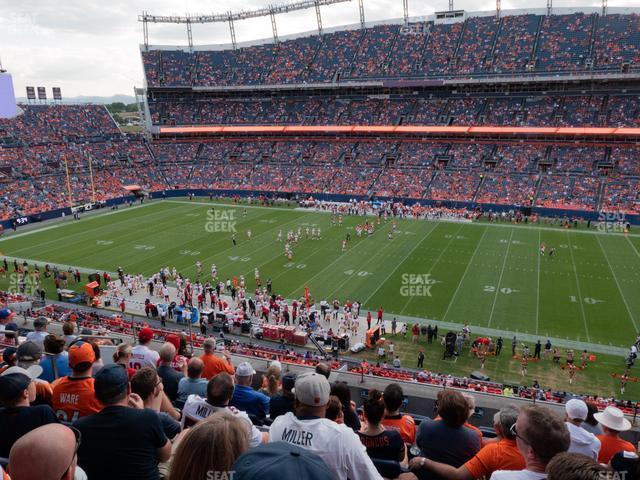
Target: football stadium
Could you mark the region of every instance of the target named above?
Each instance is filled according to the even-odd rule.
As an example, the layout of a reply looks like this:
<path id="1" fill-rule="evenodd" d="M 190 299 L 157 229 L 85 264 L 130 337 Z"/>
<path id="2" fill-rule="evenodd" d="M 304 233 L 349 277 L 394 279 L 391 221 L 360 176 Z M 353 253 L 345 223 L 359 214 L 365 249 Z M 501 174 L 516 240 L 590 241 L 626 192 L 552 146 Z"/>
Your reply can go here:
<path id="1" fill-rule="evenodd" d="M 456 9 L 453 1 L 415 15 L 413 1 L 297 0 L 278 3 L 239 2 L 227 11 L 178 15 L 160 11 L 128 14 L 127 24 L 142 32 L 137 61 L 143 74 L 128 105 L 63 98 L 64 87 L 40 87 L 28 68 L 5 64 L 0 73 L 0 480 L 63 479 L 420 479 L 640 479 L 640 373 L 636 365 L 640 335 L 640 9 L 620 6 L 531 5 L 479 11 Z M 197 34 L 206 28 L 228 32 L 223 43 L 199 43 Z M 262 22 L 273 35 L 247 37 L 247 22 Z M 403 12 L 369 21 L 368 10 Z M 20 14 L 10 14 L 6 24 L 23 22 Z M 180 28 L 180 44 L 168 28 Z M 25 85 L 26 98 L 13 85 Z"/>

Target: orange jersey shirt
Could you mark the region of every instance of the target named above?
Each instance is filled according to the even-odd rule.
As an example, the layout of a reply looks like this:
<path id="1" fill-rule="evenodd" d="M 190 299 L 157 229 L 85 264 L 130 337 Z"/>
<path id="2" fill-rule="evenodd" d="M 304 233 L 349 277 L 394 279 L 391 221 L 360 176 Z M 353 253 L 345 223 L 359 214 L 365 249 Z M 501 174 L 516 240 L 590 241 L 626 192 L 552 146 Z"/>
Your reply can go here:
<path id="1" fill-rule="evenodd" d="M 410 444 L 414 444 L 416 439 L 416 426 L 413 417 L 406 415 L 396 415 L 392 416 L 386 417 L 381 421 L 385 428 L 393 429 L 399 432 L 404 442 Z"/>
<path id="2" fill-rule="evenodd" d="M 94 387 L 94 377 L 76 379 L 71 377 L 62 377 L 53 383 L 52 406 L 60 420 L 64 422 L 74 422 L 79 418 L 87 416 L 102 410 L 102 404 L 95 398 Z"/>

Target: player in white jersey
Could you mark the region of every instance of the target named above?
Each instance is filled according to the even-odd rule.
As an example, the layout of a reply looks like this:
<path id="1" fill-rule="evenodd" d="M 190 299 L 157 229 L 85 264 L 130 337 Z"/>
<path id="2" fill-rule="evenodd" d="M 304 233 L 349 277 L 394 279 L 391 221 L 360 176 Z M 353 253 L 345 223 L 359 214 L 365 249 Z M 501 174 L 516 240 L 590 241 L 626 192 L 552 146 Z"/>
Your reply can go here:
<path id="1" fill-rule="evenodd" d="M 283 238 L 282 230 L 279 230 L 278 234 L 277 239 L 278 242 L 282 242 Z"/>
<path id="2" fill-rule="evenodd" d="M 307 226 L 305 230 L 306 239 L 308 240 L 309 239 L 310 231 L 309 227 Z"/>
<path id="3" fill-rule="evenodd" d="M 202 272 L 202 263 L 198 260 L 195 265 L 196 267 L 196 271 L 198 276 L 200 276 Z"/>
<path id="4" fill-rule="evenodd" d="M 248 240 L 251 240 L 252 232 L 249 228 L 247 231 L 247 236 Z"/>
<path id="5" fill-rule="evenodd" d="M 342 251 L 346 251 L 347 247 L 347 243 L 346 239 L 343 239 L 342 242 Z"/>
<path id="6" fill-rule="evenodd" d="M 316 229 L 317 228 L 313 227 L 311 232 L 311 236 L 312 240 L 315 240 L 316 238 Z"/>
<path id="7" fill-rule="evenodd" d="M 321 231 L 320 227 L 318 227 L 317 232 L 317 239 L 320 239 L 321 237 Z"/>
<path id="8" fill-rule="evenodd" d="M 260 278 L 260 274 L 258 268 L 255 268 L 254 272 L 254 276 L 257 287 L 261 285 Z"/>
<path id="9" fill-rule="evenodd" d="M 211 277 L 214 279 L 218 278 L 217 277 L 217 267 L 215 263 L 211 265 Z"/>

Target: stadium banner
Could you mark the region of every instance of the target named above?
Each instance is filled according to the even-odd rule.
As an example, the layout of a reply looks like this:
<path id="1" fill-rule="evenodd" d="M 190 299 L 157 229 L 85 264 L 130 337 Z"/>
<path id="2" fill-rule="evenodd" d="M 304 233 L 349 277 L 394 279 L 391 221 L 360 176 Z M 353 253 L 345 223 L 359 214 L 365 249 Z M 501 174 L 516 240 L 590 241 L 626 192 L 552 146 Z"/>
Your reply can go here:
<path id="1" fill-rule="evenodd" d="M 31 86 L 27 86 L 26 89 L 27 100 L 36 100 L 35 87 Z"/>
<path id="2" fill-rule="evenodd" d="M 47 99 L 45 87 L 37 87 L 38 99 L 41 100 L 45 100 Z"/>
<path id="3" fill-rule="evenodd" d="M 88 203 L 80 205 L 79 205 L 72 207 L 71 208 L 71 212 L 74 213 L 88 211 L 92 210 L 96 204 L 92 203 Z"/>
<path id="4" fill-rule="evenodd" d="M 52 87 L 52 88 L 53 99 L 58 101 L 62 100 L 61 89 L 60 87 Z"/>

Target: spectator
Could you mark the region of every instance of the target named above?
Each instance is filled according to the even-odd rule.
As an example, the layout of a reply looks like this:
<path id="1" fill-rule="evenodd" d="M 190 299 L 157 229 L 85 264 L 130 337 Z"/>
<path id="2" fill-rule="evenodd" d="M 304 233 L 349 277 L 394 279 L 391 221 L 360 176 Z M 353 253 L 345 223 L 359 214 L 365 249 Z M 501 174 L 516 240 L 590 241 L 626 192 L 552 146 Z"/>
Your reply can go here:
<path id="1" fill-rule="evenodd" d="M 361 428 L 361 422 L 355 410 L 355 406 L 351 399 L 351 393 L 348 385 L 344 382 L 335 382 L 331 388 L 331 395 L 337 396 L 341 401 L 344 417 L 344 424 L 354 430 L 354 432 L 358 432 Z"/>
<path id="2" fill-rule="evenodd" d="M 599 422 L 603 429 L 603 434 L 597 437 L 601 443 L 601 447 L 598 456 L 598 462 L 607 464 L 613 456 L 615 454 L 621 451 L 635 452 L 634 446 L 630 443 L 624 440 L 619 437 L 620 432 L 629 430 L 631 426 L 630 422 L 625 418 L 623 412 L 616 407 L 608 406 L 603 412 L 594 414 L 594 418 Z"/>
<path id="3" fill-rule="evenodd" d="M 235 370 L 236 385 L 230 405 L 244 411 L 251 417 L 253 416 L 259 420 L 265 419 L 269 409 L 269 397 L 261 393 L 256 391 L 251 387 L 254 374 L 256 373 L 251 364 L 247 362 L 242 362 Z"/>
<path id="4" fill-rule="evenodd" d="M 46 354 L 40 362 L 43 372 L 40 378 L 48 382 L 52 382 L 58 378 L 66 376 L 70 374 L 71 370 L 69 366 L 68 356 L 67 352 L 64 352 L 65 342 L 64 337 L 51 334 L 44 338 L 44 350 Z"/>
<path id="5" fill-rule="evenodd" d="M 552 412 L 547 408 L 534 405 L 521 408 L 516 422 L 511 430 L 516 439 L 517 445 L 525 461 L 525 469 L 518 471 L 512 471 L 500 470 L 493 473 L 489 480 L 533 480 L 546 478 L 545 471 L 548 464 L 557 454 L 566 452 L 570 445 L 570 435 L 564 423 Z"/>
<path id="6" fill-rule="evenodd" d="M 94 393 L 94 379 L 91 375 L 92 366 L 95 359 L 95 354 L 91 344 L 84 341 L 78 341 L 69 348 L 69 362 L 72 372 L 70 376 L 60 378 L 53 383 L 52 406 L 60 420 L 66 422 L 74 422 L 80 418 L 100 411 L 103 407 L 96 399 Z"/>
<path id="7" fill-rule="evenodd" d="M 579 453 L 597 460 L 600 447 L 600 442 L 595 435 L 581 428 L 588 415 L 588 407 L 584 401 L 577 399 L 571 399 L 565 404 L 566 418 L 565 423 L 571 436 L 571 443 L 568 451 L 571 453 Z"/>
<path id="8" fill-rule="evenodd" d="M 48 424 L 35 429 L 23 436 L 14 445 L 9 456 L 10 472 L 12 480 L 87 480 L 86 474 L 77 464 L 77 453 L 80 442 L 80 434 L 76 429 L 57 424 Z"/>
<path id="9" fill-rule="evenodd" d="M 400 433 L 404 442 L 411 445 L 415 444 L 416 434 L 416 427 L 414 419 L 409 415 L 401 415 L 400 410 L 404 400 L 404 396 L 403 391 L 400 385 L 396 383 L 392 383 L 387 385 L 384 391 L 383 396 L 385 407 L 385 416 L 382 423 L 386 428 L 395 429 Z"/>
<path id="10" fill-rule="evenodd" d="M 157 464 L 168 460 L 171 452 L 171 443 L 164 434 L 160 419 L 154 411 L 143 408 L 143 403 L 138 395 L 132 394 L 126 370 L 119 365 L 114 364 L 103 367 L 95 377 L 95 397 L 105 406 L 100 412 L 77 421 L 75 426 L 82 434 L 82 441 L 78 453 L 78 463 L 84 469 L 91 480 L 111 479 L 159 479 Z"/>
<path id="11" fill-rule="evenodd" d="M 232 375 L 235 373 L 234 368 L 231 362 L 231 358 L 229 354 L 226 350 L 220 352 L 224 358 L 220 358 L 216 353 L 216 343 L 214 338 L 207 338 L 203 344 L 204 353 L 199 358 L 203 361 L 204 365 L 203 377 L 208 380 L 223 371 Z"/>
<path id="12" fill-rule="evenodd" d="M 6 347 L 2 353 L 2 361 L 0 364 L 0 373 L 4 372 L 7 369 L 13 366 L 16 366 L 17 358 L 16 354 L 17 350 L 15 347 Z"/>
<path id="13" fill-rule="evenodd" d="M 619 473 L 618 478 L 629 480 L 636 480 L 640 479 L 640 460 L 637 454 L 626 451 L 621 451 L 613 455 L 609 463 L 609 466 L 613 471 Z"/>
<path id="14" fill-rule="evenodd" d="M 177 400 L 180 402 L 186 402 L 188 396 L 194 394 L 202 397 L 206 396 L 207 382 L 202 376 L 204 365 L 201 359 L 196 357 L 191 359 L 188 364 L 187 371 L 187 377 L 182 378 L 179 382 L 178 387 L 178 396 Z"/>
<path id="15" fill-rule="evenodd" d="M 159 357 L 158 353 L 150 349 L 149 346 L 153 339 L 153 330 L 147 327 L 140 329 L 138 336 L 139 344 L 133 347 L 129 367 L 137 370 L 147 366 L 155 368 L 158 363 Z"/>
<path id="16" fill-rule="evenodd" d="M 339 398 L 331 394 L 326 408 L 325 418 L 333 421 L 339 424 L 344 424 L 344 414 L 343 410 L 342 405 Z M 295 404 L 294 409 L 293 413 L 295 413 Z"/>
<path id="17" fill-rule="evenodd" d="M 19 345 L 16 351 L 16 361 L 18 366 L 24 369 L 28 369 L 32 366 L 39 365 L 43 353 L 43 349 L 41 345 L 31 341 L 26 341 Z M 46 404 L 51 405 L 52 399 L 52 386 L 47 382 L 40 379 L 35 379 L 36 391 L 36 397 L 35 404 Z"/>
<path id="18" fill-rule="evenodd" d="M 134 368 L 129 367 L 130 362 L 132 353 L 132 346 L 127 343 L 121 343 L 117 348 L 112 357 L 114 363 L 122 365 L 126 369 L 130 379 L 132 378 L 136 371 Z"/>
<path id="19" fill-rule="evenodd" d="M 292 391 L 295 385 L 296 375 L 295 373 L 289 372 L 282 377 L 282 391 L 281 393 L 270 398 L 269 409 L 269 415 L 272 420 L 286 413 L 295 411 L 295 397 Z"/>
<path id="20" fill-rule="evenodd" d="M 264 376 L 262 383 L 262 387 L 259 391 L 265 395 L 270 398 L 280 393 L 281 387 L 281 363 L 276 360 L 271 362 Z"/>
<path id="21" fill-rule="evenodd" d="M 43 371 L 38 365 L 25 369 L 16 366 L 8 368 L 0 376 L 0 402 L 4 408 L 0 412 L 0 457 L 8 457 L 12 446 L 18 439 L 31 430 L 50 423 L 57 423 L 57 419 L 53 410 L 47 405 L 30 406 L 31 402 L 35 401 L 36 391 L 34 381 Z"/>
<path id="22" fill-rule="evenodd" d="M 598 422 L 594 417 L 594 413 L 598 413 L 598 409 L 597 405 L 593 402 L 587 400 L 588 414 L 587 419 L 581 424 L 582 428 L 593 434 L 597 436 L 603 434 L 602 428 Z"/>
<path id="23" fill-rule="evenodd" d="M 172 460 L 168 480 L 198 480 L 211 478 L 211 472 L 229 472 L 233 470 L 232 466 L 238 457 L 249 449 L 249 435 L 240 418 L 224 411 L 219 411 L 200 422 L 188 431 L 179 443 Z"/>
<path id="24" fill-rule="evenodd" d="M 28 333 L 26 339 L 27 341 L 31 341 L 38 344 L 42 347 L 45 338 L 48 334 L 47 331 L 48 319 L 45 317 L 41 316 L 36 318 L 33 322 L 34 331 Z"/>
<path id="25" fill-rule="evenodd" d="M 163 383 L 155 370 L 149 366 L 137 371 L 131 379 L 131 391 L 139 396 L 143 402 L 144 408 L 153 410 L 159 415 L 164 433 L 171 440 L 180 433 L 181 429 L 180 423 L 172 418 L 167 412 L 161 412 L 161 408 L 164 396 Z"/>
<path id="26" fill-rule="evenodd" d="M 363 404 L 365 427 L 357 433 L 367 452 L 370 458 L 400 462 L 406 462 L 406 447 L 399 432 L 392 429 L 387 429 L 380 423 L 384 415 L 385 408 L 381 392 L 375 389 L 372 389 Z M 378 468 L 379 473 L 384 476 L 391 477 L 384 468 Z"/>
<path id="27" fill-rule="evenodd" d="M 602 480 L 610 477 L 606 467 L 600 464 L 594 459 L 579 453 L 573 452 L 564 452 L 556 455 L 549 463 L 547 467 L 547 480 Z"/>
<path id="28" fill-rule="evenodd" d="M 68 348 L 73 341 L 77 339 L 77 335 L 74 335 L 75 328 L 74 323 L 70 322 L 65 322 L 62 327 L 63 333 L 63 337 L 65 341 L 65 347 Z"/>
<path id="29" fill-rule="evenodd" d="M 427 459 L 447 464 L 457 468 L 472 458 L 480 450 L 481 444 L 480 439 L 475 432 L 464 425 L 468 419 L 469 406 L 468 402 L 460 392 L 453 390 L 443 390 L 438 393 L 438 412 L 439 420 L 426 419 L 421 423 L 417 433 L 416 445 L 421 449 L 421 456 L 412 459 L 411 464 L 412 469 L 420 479 L 433 479 L 441 478 L 425 469 L 425 464 Z"/>
<path id="30" fill-rule="evenodd" d="M 160 359 L 160 363 L 157 369 L 158 374 L 162 380 L 164 387 L 164 391 L 169 399 L 174 403 L 178 397 L 178 386 L 181 379 L 184 378 L 187 368 L 187 362 L 182 363 L 183 368 L 181 372 L 176 371 L 172 365 L 173 360 L 176 354 L 176 348 L 172 343 L 166 342 L 162 345 L 159 353 Z"/>
<path id="31" fill-rule="evenodd" d="M 516 422 L 518 415 L 518 410 L 514 407 L 505 407 L 494 415 L 494 427 L 498 441 L 487 443 L 474 457 L 458 468 L 453 467 L 444 463 L 439 463 L 427 458 L 423 466 L 437 474 L 442 478 L 453 480 L 467 480 L 485 478 L 489 478 L 495 470 L 522 470 L 525 466 L 524 460 L 517 447 L 515 437 L 511 432 L 511 428 Z"/>
<path id="32" fill-rule="evenodd" d="M 246 412 L 241 411 L 233 407 L 229 407 L 229 403 L 233 395 L 234 387 L 233 378 L 225 372 L 223 372 L 210 380 L 207 385 L 206 400 L 196 395 L 189 396 L 183 410 L 182 421 L 183 428 L 189 427 L 207 417 L 217 412 L 222 411 L 228 412 L 239 418 L 245 422 L 249 432 L 250 445 L 253 447 L 259 445 L 261 442 L 266 441 L 267 435 L 261 434 L 259 430 L 254 426 Z"/>
<path id="33" fill-rule="evenodd" d="M 310 480 L 335 480 L 335 476 L 328 471 L 327 465 L 320 456 L 310 451 L 285 442 L 273 442 L 250 450 L 239 458 L 233 466 L 234 478 L 238 480 L 257 480 L 268 479 L 295 480 L 301 479 Z"/>
<path id="34" fill-rule="evenodd" d="M 277 418 L 271 426 L 269 440 L 273 442 L 283 441 L 294 444 L 318 454 L 325 462 L 332 473 L 340 480 L 376 480 L 382 478 L 367 455 L 365 448 L 351 429 L 325 418 L 326 408 L 330 395 L 330 384 L 324 376 L 316 373 L 307 373 L 297 377 L 295 385 L 296 413 L 288 413 Z"/>
<path id="35" fill-rule="evenodd" d="M 319 362 L 316 366 L 315 371 L 320 374 L 324 376 L 325 376 L 325 378 L 329 379 L 331 372 L 331 366 L 328 364 L 324 362 Z"/>

